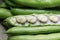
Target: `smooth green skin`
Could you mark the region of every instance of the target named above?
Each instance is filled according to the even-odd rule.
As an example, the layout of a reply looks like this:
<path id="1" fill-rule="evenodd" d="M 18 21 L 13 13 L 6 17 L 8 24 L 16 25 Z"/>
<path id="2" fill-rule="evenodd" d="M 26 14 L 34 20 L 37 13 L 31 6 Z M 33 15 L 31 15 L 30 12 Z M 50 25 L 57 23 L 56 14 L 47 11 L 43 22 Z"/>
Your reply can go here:
<path id="1" fill-rule="evenodd" d="M 36 14 L 60 14 L 60 11 L 54 10 L 40 10 L 28 9 L 22 9 L 16 8 L 12 8 L 11 11 L 13 15 L 25 15 Z"/>
<path id="2" fill-rule="evenodd" d="M 16 6 L 14 3 L 9 1 L 10 0 L 5 0 L 5 3 L 10 6 Z"/>
<path id="3" fill-rule="evenodd" d="M 5 0 L 5 3 L 10 6 L 15 7 L 24 7 L 21 5 L 19 6 L 19 5 L 9 0 Z"/>
<path id="4" fill-rule="evenodd" d="M 60 40 L 60 33 L 52 33 L 54 34 L 42 35 L 25 35 L 13 36 L 8 39 L 11 40 Z"/>
<path id="5" fill-rule="evenodd" d="M 7 33 L 10 34 L 14 34 L 19 35 L 24 34 L 28 35 L 37 34 L 44 34 L 51 33 L 55 33 L 60 32 L 60 26 L 39 26 L 41 27 L 35 26 L 37 27 L 14 27 L 7 30 Z"/>
<path id="6" fill-rule="evenodd" d="M 11 17 L 12 15 L 10 11 L 8 9 L 0 8 L 0 19 L 4 19 L 8 17 Z"/>
<path id="7" fill-rule="evenodd" d="M 18 4 L 20 4 L 31 7 L 40 8 L 47 8 L 60 6 L 60 0 L 11 0 Z"/>

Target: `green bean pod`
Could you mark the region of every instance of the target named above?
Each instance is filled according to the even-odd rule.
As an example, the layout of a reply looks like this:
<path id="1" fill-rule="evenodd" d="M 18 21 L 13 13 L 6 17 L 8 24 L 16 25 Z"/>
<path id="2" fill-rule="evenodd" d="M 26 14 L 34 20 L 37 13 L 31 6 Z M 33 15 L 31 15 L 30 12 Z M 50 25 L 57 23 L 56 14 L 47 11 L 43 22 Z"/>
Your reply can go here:
<path id="1" fill-rule="evenodd" d="M 37 27 L 39 26 L 33 27 L 28 27 L 30 26 L 26 27 L 13 27 L 9 29 L 8 29 L 6 33 L 9 34 L 14 35 L 12 34 L 21 35 L 29 35 L 36 34 L 34 35 L 39 34 L 45 34 L 56 33 L 60 32 L 60 26 L 43 26 Z"/>
<path id="2" fill-rule="evenodd" d="M 36 14 L 60 14 L 60 11 L 54 10 L 39 10 L 35 9 L 37 10 L 31 9 L 22 9 L 16 8 L 12 8 L 11 11 L 13 15 L 25 15 Z"/>
<path id="3" fill-rule="evenodd" d="M 48 25 L 53 26 L 51 25 L 55 26 L 53 25 L 59 25 L 60 27 L 60 15 L 58 14 L 33 14 L 31 15 L 19 15 L 10 17 L 4 20 L 4 23 L 6 23 L 12 26 L 20 26 L 18 27 L 23 26 L 28 26 L 26 27 L 31 26 L 41 26 L 45 25 L 43 26 Z"/>
<path id="4" fill-rule="evenodd" d="M 5 19 L 12 16 L 11 12 L 7 9 L 1 8 L 0 9 L 0 19 Z"/>
<path id="5" fill-rule="evenodd" d="M 9 0 L 5 0 L 5 3 L 10 7 L 24 7 L 21 5 L 19 6 L 19 5 Z"/>
<path id="6" fill-rule="evenodd" d="M 60 35 L 59 37 L 60 33 L 52 33 L 54 34 L 42 35 L 24 35 L 20 36 L 22 35 L 17 36 L 13 36 L 8 39 L 11 40 L 60 40 Z"/>
<path id="7" fill-rule="evenodd" d="M 48 8 L 60 6 L 60 0 L 48 0 L 50 1 L 46 0 L 11 0 L 13 1 L 17 4 L 21 4 L 27 6 L 35 8 Z"/>
<path id="8" fill-rule="evenodd" d="M 10 6 L 16 6 L 14 3 L 9 1 L 10 0 L 5 0 L 5 3 Z"/>

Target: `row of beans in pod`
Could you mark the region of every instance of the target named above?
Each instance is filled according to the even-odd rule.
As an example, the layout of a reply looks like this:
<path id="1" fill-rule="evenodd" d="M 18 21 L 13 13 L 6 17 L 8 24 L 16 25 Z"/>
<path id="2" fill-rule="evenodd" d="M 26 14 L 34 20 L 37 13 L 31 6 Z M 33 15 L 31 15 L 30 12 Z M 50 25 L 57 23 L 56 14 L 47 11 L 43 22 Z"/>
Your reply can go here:
<path id="1" fill-rule="evenodd" d="M 60 15 L 54 14 L 56 15 L 50 14 L 34 14 L 30 15 L 20 15 L 9 17 L 6 19 L 5 20 L 6 23 L 10 25 L 17 26 L 31 26 L 44 25 L 59 25 L 60 23 Z"/>
<path id="2" fill-rule="evenodd" d="M 27 15 L 25 16 L 15 16 L 18 23 L 20 22 L 21 23 L 25 23 L 27 21 L 31 23 L 37 23 L 35 22 L 39 21 L 43 23 L 49 22 L 47 21 L 49 20 L 55 23 L 57 23 L 59 20 L 59 16 L 57 15 L 49 15 L 51 16 L 45 15 Z"/>
<path id="3" fill-rule="evenodd" d="M 60 40 L 60 11 L 56 10 L 48 10 L 51 9 L 55 9 L 60 8 L 60 0 L 5 0 L 5 4 L 9 7 L 7 8 L 10 8 L 11 14 L 14 15 L 14 16 L 6 18 L 3 22 L 3 23 L 7 28 L 7 26 L 10 27 L 12 28 L 10 28 L 5 32 L 10 35 L 8 40 Z M 47 10 L 42 10 L 44 9 L 49 9 Z M 8 15 L 7 13 L 6 17 Z M 3 17 L 5 17 L 4 14 Z"/>

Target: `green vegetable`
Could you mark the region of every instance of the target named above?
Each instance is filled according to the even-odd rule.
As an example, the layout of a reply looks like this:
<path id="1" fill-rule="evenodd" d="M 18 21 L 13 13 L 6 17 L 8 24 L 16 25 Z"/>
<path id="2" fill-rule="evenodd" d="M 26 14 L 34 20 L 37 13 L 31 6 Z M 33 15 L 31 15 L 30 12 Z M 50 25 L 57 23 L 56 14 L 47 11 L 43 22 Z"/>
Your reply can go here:
<path id="1" fill-rule="evenodd" d="M 60 6 L 60 0 L 48 0 L 50 1 L 46 0 L 11 0 L 18 4 L 20 4 L 31 7 L 38 8 L 47 8 Z"/>
<path id="2" fill-rule="evenodd" d="M 54 34 L 42 35 L 25 35 L 13 36 L 8 39 L 10 40 L 60 40 L 60 35 L 59 37 L 60 33 L 52 33 Z"/>
<path id="3" fill-rule="evenodd" d="M 24 7 L 21 5 L 19 6 L 19 5 L 9 0 L 5 0 L 5 3 L 10 7 Z"/>
<path id="4" fill-rule="evenodd" d="M 28 9 L 22 9 L 16 8 L 12 8 L 11 11 L 13 15 L 24 15 L 35 14 L 60 14 L 60 11 L 54 10 L 40 10 Z"/>
<path id="5" fill-rule="evenodd" d="M 7 30 L 7 33 L 10 34 L 19 34 L 17 35 L 21 34 L 19 35 L 23 34 L 27 34 L 25 35 L 32 34 L 42 34 L 51 33 L 55 33 L 60 32 L 60 26 L 43 26 L 37 27 L 39 26 L 33 27 L 28 27 L 30 26 L 26 27 L 14 27 Z"/>
<path id="6" fill-rule="evenodd" d="M 10 0 L 5 0 L 5 3 L 10 6 L 18 6 L 16 5 L 12 2 L 8 1 Z"/>
<path id="7" fill-rule="evenodd" d="M 46 26 L 48 25 L 52 26 L 56 25 L 54 26 L 59 25 L 60 27 L 60 24 L 59 19 L 60 21 L 59 16 L 60 18 L 59 14 L 36 14 L 34 15 L 20 15 L 9 17 L 6 19 L 5 19 L 3 23 L 6 23 L 7 25 L 16 26 L 20 26 L 18 27 L 24 26 L 28 27 L 29 26 L 44 26 L 42 25 Z"/>
<path id="8" fill-rule="evenodd" d="M 8 9 L 0 8 L 0 9 L 0 19 L 4 19 L 13 15 L 11 13 Z"/>

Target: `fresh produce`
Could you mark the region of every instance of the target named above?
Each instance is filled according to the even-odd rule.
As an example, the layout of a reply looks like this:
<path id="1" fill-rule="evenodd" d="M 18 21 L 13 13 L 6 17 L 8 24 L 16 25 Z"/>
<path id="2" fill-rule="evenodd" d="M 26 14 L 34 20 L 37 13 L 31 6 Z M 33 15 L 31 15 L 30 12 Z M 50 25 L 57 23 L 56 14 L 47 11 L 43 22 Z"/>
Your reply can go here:
<path id="1" fill-rule="evenodd" d="M 5 3 L 10 7 L 24 7 L 21 5 L 19 5 L 9 0 L 5 0 Z"/>
<path id="2" fill-rule="evenodd" d="M 31 9 L 24 9 L 16 8 L 12 8 L 11 11 L 13 15 L 24 15 L 35 14 L 60 14 L 60 11 L 54 10 L 39 10 L 35 9 L 37 10 Z"/>
<path id="3" fill-rule="evenodd" d="M 24 16 L 17 16 L 15 20 L 17 20 L 18 23 L 22 23 L 22 24 L 26 22 L 26 17 Z"/>
<path id="4" fill-rule="evenodd" d="M 38 8 L 48 8 L 60 6 L 60 0 L 48 0 L 50 1 L 46 0 L 11 0 L 14 2 L 16 2 L 14 3 L 21 5 L 19 4 L 24 5 L 29 7 Z"/>
<path id="5" fill-rule="evenodd" d="M 5 3 L 10 6 L 18 6 L 16 5 L 12 2 L 9 1 L 11 0 L 5 0 Z"/>
<path id="6" fill-rule="evenodd" d="M 13 36 L 8 39 L 11 40 L 60 40 L 60 33 L 52 33 L 54 34 L 42 35 L 25 35 Z"/>
<path id="7" fill-rule="evenodd" d="M 4 19 L 8 17 L 11 17 L 12 15 L 10 11 L 8 9 L 0 8 L 0 19 Z"/>
<path id="8" fill-rule="evenodd" d="M 14 34 L 19 35 L 24 34 L 28 35 L 35 34 L 42 34 L 55 33 L 60 32 L 60 26 L 43 26 L 37 27 L 39 26 L 33 27 L 28 27 L 30 26 L 26 27 L 14 27 L 7 30 L 7 33 L 10 34 Z"/>
<path id="9" fill-rule="evenodd" d="M 9 17 L 8 18 L 4 20 L 4 23 L 8 24 L 6 25 L 15 26 L 20 26 L 18 27 L 23 26 L 28 26 L 26 27 L 31 26 L 37 26 L 50 25 L 60 25 L 60 15 L 58 14 L 53 14 L 55 15 L 51 14 L 33 14 L 35 15 L 31 14 L 33 15 L 20 15 Z"/>
<path id="10" fill-rule="evenodd" d="M 3 33 L 8 34 L 8 40 L 60 40 L 60 9 L 59 11 L 60 4 L 60 0 L 2 0 L 4 1 L 0 3 L 0 18 L 1 24 L 5 27 L 6 31 L 6 32 Z"/>
<path id="11" fill-rule="evenodd" d="M 50 16 L 49 19 L 53 22 L 58 22 L 59 20 L 60 19 L 56 16 Z"/>
<path id="12" fill-rule="evenodd" d="M 38 15 L 36 16 L 39 21 L 45 23 L 48 21 L 48 17 L 45 15 Z"/>

